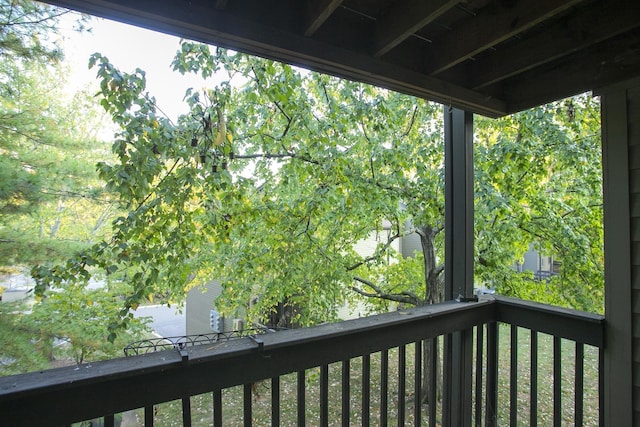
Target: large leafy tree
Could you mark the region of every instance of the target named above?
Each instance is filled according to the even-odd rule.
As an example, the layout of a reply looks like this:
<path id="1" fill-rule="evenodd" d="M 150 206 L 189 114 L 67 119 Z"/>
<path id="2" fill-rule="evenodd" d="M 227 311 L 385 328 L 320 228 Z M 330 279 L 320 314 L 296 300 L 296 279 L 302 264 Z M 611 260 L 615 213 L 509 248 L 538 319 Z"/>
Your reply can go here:
<path id="1" fill-rule="evenodd" d="M 304 325 L 332 319 L 338 304 L 359 298 L 413 305 L 437 302 L 442 298 L 443 156 L 440 107 L 412 97 L 296 69 L 285 65 L 184 41 L 173 65 L 179 72 L 198 72 L 204 77 L 225 75 L 220 84 L 185 95 L 192 110 L 175 123 L 163 116 L 145 87 L 145 72 L 123 73 L 98 54 L 90 60 L 101 80 L 102 104 L 121 128 L 113 147 L 119 162 L 99 165 L 101 174 L 129 212 L 113 222 L 114 234 L 60 268 L 34 270 L 41 293 L 50 285 L 89 276 L 89 268 L 98 267 L 110 274 L 126 276 L 133 286 L 122 313 L 151 297 L 169 302 L 181 300 L 187 288 L 217 277 L 225 288 L 218 305 L 228 314 L 244 311 L 251 320 L 262 321 L 274 306 L 284 301 L 299 308 L 297 322 Z M 511 268 L 531 242 L 563 259 L 562 291 L 553 293 L 557 302 L 579 290 L 582 296 L 572 300 L 590 308 L 586 299 L 601 290 L 601 238 L 596 106 L 590 98 L 580 97 L 566 105 L 560 103 L 498 121 L 477 122 L 476 230 L 477 280 L 515 292 L 513 283 L 532 288 L 531 282 L 514 276 Z M 391 254 L 393 241 L 411 233 L 419 234 L 423 253 L 405 260 Z M 353 250 L 354 244 L 374 233 L 384 237 L 373 255 L 364 257 Z"/>
<path id="2" fill-rule="evenodd" d="M 361 295 L 374 294 L 402 304 L 420 304 L 437 294 L 442 268 L 437 265 L 437 236 L 442 229 L 442 141 L 435 105 L 384 90 L 301 71 L 285 65 L 220 50 L 212 56 L 206 47 L 185 42 L 174 66 L 183 72 L 196 71 L 206 77 L 224 67 L 229 79 L 212 89 L 187 93 L 192 112 L 174 124 L 159 114 L 152 97 L 145 93 L 144 73 L 140 69 L 130 75 L 115 69 L 105 57 L 95 56 L 91 64 L 98 67 L 103 95 L 102 104 L 123 128 L 113 146 L 120 163 L 99 166 L 110 190 L 119 193 L 130 214 L 115 220 L 113 239 L 100 243 L 59 272 L 64 280 L 88 275 L 85 267 L 97 265 L 111 274 L 119 272 L 134 281 L 136 290 L 126 302 L 132 308 L 151 295 L 180 300 L 188 284 L 219 277 L 226 287 L 221 305 L 227 312 L 244 309 L 257 321 L 282 300 L 299 307 L 297 322 L 303 325 L 330 319 L 351 289 Z M 402 284 L 405 289 L 389 289 L 378 267 L 387 258 L 393 241 L 414 231 L 422 234 L 430 244 L 424 268 L 434 288 L 425 292 L 424 279 Z M 384 221 L 391 223 L 391 231 L 372 256 L 362 257 L 353 250 L 355 242 L 381 231 Z M 44 288 L 59 277 L 39 268 L 35 273 Z"/>

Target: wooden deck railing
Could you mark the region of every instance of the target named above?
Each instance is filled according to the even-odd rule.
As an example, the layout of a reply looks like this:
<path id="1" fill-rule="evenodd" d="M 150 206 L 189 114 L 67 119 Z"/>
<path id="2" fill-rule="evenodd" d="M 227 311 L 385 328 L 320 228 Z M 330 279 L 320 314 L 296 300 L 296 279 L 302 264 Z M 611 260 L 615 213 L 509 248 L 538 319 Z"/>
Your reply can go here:
<path id="1" fill-rule="evenodd" d="M 258 425 L 344 425 L 451 425 L 447 409 L 452 393 L 456 393 L 455 372 L 447 371 L 446 352 L 444 373 L 431 376 L 434 386 L 428 396 L 435 405 L 421 405 L 424 343 L 427 339 L 433 349 L 446 347 L 446 338 L 455 333 L 467 334 L 474 347 L 466 352 L 472 369 L 466 380 L 473 387 L 466 393 L 464 423 L 477 426 L 516 425 L 521 421 L 528 425 L 560 425 L 568 419 L 574 425 L 599 425 L 602 410 L 590 410 L 585 420 L 585 399 L 595 399 L 597 406 L 602 398 L 602 378 L 598 376 L 604 342 L 604 319 L 599 316 L 498 297 L 472 302 L 450 302 L 343 322 L 231 340 L 71 367 L 0 378 L 0 425 L 15 426 L 69 425 L 79 421 L 101 418 L 106 426 L 115 425 L 120 413 L 137 409 L 144 426 L 162 425 L 156 412 L 163 402 L 180 401 L 177 418 L 182 418 L 182 425 Z M 255 384 L 263 384 L 269 395 L 267 412 L 256 404 Z M 224 410 L 236 399 L 244 400 L 238 414 Z M 207 396 L 204 421 L 201 408 L 191 404 L 202 395 Z M 567 349 L 574 349 L 571 361 L 565 362 Z M 229 391 L 239 386 L 242 391 L 235 396 Z M 585 370 L 585 353 L 590 357 Z"/>

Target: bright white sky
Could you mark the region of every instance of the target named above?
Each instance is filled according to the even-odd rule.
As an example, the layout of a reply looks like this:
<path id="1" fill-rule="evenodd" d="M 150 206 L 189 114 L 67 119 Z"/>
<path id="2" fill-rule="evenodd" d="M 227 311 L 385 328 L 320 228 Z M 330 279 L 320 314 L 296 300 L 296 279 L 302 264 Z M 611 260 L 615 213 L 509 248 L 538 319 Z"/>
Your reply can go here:
<path id="1" fill-rule="evenodd" d="M 194 75 L 185 75 L 172 71 L 170 64 L 179 46 L 179 38 L 112 21 L 92 18 L 88 25 L 93 31 L 79 33 L 72 30 L 72 22 L 65 20 L 60 24 L 65 40 L 63 47 L 65 54 L 65 63 L 70 66 L 72 76 L 69 81 L 73 87 L 79 88 L 96 81 L 96 70 L 88 70 L 89 57 L 96 51 L 107 57 L 113 65 L 125 72 L 132 72 L 137 67 L 146 71 L 147 89 L 151 95 L 155 96 L 161 109 L 172 119 L 187 111 L 187 105 L 182 101 L 186 88 L 200 89 L 205 83 Z M 212 87 L 215 82 L 209 82 L 207 86 Z"/>

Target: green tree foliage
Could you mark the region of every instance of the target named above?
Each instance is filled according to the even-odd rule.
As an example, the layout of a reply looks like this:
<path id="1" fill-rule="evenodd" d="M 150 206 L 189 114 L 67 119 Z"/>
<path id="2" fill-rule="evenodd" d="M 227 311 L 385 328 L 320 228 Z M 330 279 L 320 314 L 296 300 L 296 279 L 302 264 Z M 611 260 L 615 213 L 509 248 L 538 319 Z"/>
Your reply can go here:
<path id="1" fill-rule="evenodd" d="M 517 114 L 495 121 L 479 121 L 475 140 L 476 188 L 476 276 L 482 283 L 494 286 L 502 293 L 529 299 L 593 311 L 602 312 L 604 300 L 603 227 L 599 104 L 596 98 L 581 96 Z M 542 254 L 552 255 L 561 262 L 560 274 L 542 283 L 520 273 L 516 274 L 510 265 L 520 260 L 531 243 Z"/>
<path id="2" fill-rule="evenodd" d="M 121 302 L 114 296 L 123 292 L 121 283 L 109 283 L 106 288 L 91 289 L 81 285 L 67 286 L 60 292 L 51 293 L 46 300 L 38 302 L 30 307 L 24 302 L 0 303 L 0 342 L 2 350 L 0 356 L 0 376 L 46 369 L 53 360 L 72 361 L 77 364 L 123 356 L 123 348 L 129 343 L 148 336 L 147 319 L 129 318 L 126 331 L 121 331 L 117 337 L 112 337 L 113 343 L 108 340 L 109 332 L 109 323 L 113 318 L 118 317 L 121 309 Z"/>
<path id="3" fill-rule="evenodd" d="M 31 61 L 47 63 L 59 61 L 62 57 L 62 52 L 56 44 L 54 38 L 58 33 L 57 29 L 58 19 L 69 11 L 50 7 L 41 3 L 28 0 L 1 0 L 0 5 L 0 54 L 6 60 L 13 62 Z"/>
<path id="4" fill-rule="evenodd" d="M 186 94 L 192 111 L 175 125 L 158 114 L 154 100 L 144 92 L 144 73 L 138 70 L 132 74 L 119 72 L 103 57 L 95 56 L 92 61 L 100 74 L 104 106 L 123 128 L 113 146 L 121 162 L 115 165 L 102 164 L 100 169 L 111 190 L 119 193 L 131 212 L 115 221 L 113 239 L 96 245 L 83 264 L 65 270 L 70 276 L 83 273 L 85 266 L 98 265 L 110 273 L 125 272 L 136 285 L 137 292 L 126 301 L 133 308 L 150 294 L 176 300 L 183 297 L 187 283 L 219 277 L 226 288 L 222 305 L 227 312 L 244 308 L 257 320 L 282 300 L 303 308 L 297 320 L 301 325 L 331 319 L 351 288 L 362 294 L 379 292 L 400 303 L 418 304 L 426 298 L 407 290 L 395 293 L 385 291 L 373 267 L 386 257 L 394 240 L 417 229 L 412 223 L 426 223 L 431 237 L 441 230 L 441 132 L 437 122 L 438 106 L 383 90 L 312 73 L 303 73 L 289 66 L 219 50 L 214 58 L 206 47 L 185 43 L 174 65 L 183 72 L 196 63 L 205 77 L 223 66 L 230 78 L 213 89 Z M 354 243 L 382 230 L 383 220 L 391 221 L 393 231 L 372 256 L 362 257 L 353 250 Z M 433 206 L 424 202 L 423 195 L 431 195 Z M 419 289 L 424 283 L 407 284 Z M 240 82 L 232 89 L 232 80 Z"/>
<path id="5" fill-rule="evenodd" d="M 104 237 L 110 217 L 118 208 L 98 177 L 95 165 L 97 160 L 111 158 L 108 147 L 99 140 L 102 113 L 88 92 L 68 93 L 66 82 L 68 72 L 60 61 L 62 53 L 53 42 L 60 15 L 67 13 L 32 1 L 0 1 L 0 162 L 0 262 L 6 265 L 64 260 L 93 241 Z M 128 313 L 123 313 L 119 295 L 130 292 L 112 284 L 99 289 L 89 289 L 87 280 L 63 284 L 32 304 L 0 302 L 0 375 L 45 368 L 53 357 L 71 358 L 78 363 L 121 354 L 123 342 L 138 338 L 144 323 Z M 118 323 L 127 325 L 117 338 L 109 335 L 109 319 L 122 318 Z"/>
<path id="6" fill-rule="evenodd" d="M 2 349 L 0 353 L 0 375 L 9 375 L 32 371 L 42 370 L 47 368 L 49 364 L 48 350 L 44 350 L 37 339 L 34 339 L 35 335 L 31 330 L 22 327 L 18 319 L 28 309 L 24 303 L 14 303 L 2 302 L 0 305 L 0 348 Z"/>
<path id="7" fill-rule="evenodd" d="M 119 162 L 99 165 L 101 176 L 127 207 L 128 213 L 113 221 L 113 236 L 54 270 L 35 269 L 39 293 L 49 286 L 88 277 L 90 267 L 126 279 L 134 289 L 125 300 L 123 313 L 149 298 L 180 302 L 187 288 L 217 277 L 225 289 L 217 305 L 230 316 L 246 311 L 250 320 L 263 321 L 275 305 L 284 301 L 300 308 L 296 321 L 303 325 L 332 319 L 338 305 L 364 297 L 410 305 L 438 302 L 442 296 L 443 162 L 441 106 L 377 88 L 304 71 L 285 65 L 184 41 L 173 65 L 177 71 L 200 73 L 204 78 L 223 75 L 222 82 L 200 91 L 190 90 L 185 97 L 192 111 L 174 123 L 163 116 L 145 89 L 145 72 L 124 73 L 114 68 L 105 57 L 94 55 L 89 65 L 96 68 L 101 82 L 102 104 L 121 128 L 113 147 Z M 512 267 L 531 242 L 563 259 L 562 274 L 544 289 L 558 300 L 588 308 L 601 286 L 601 204 L 597 153 L 597 109 L 592 99 L 579 97 L 569 106 L 560 103 L 493 122 L 480 120 L 477 125 L 476 230 L 477 280 L 517 294 Z M 423 253 L 411 259 L 401 260 L 392 250 L 393 242 L 411 233 L 419 234 Z M 356 254 L 354 244 L 373 235 L 383 236 L 373 254 Z"/>
<path id="8" fill-rule="evenodd" d="M 100 236 L 111 206 L 95 171 L 95 159 L 108 158 L 108 148 L 98 141 L 102 115 L 88 93 L 81 91 L 72 96 L 66 86 L 68 71 L 61 63 L 62 53 L 51 38 L 58 36 L 56 30 L 59 16 L 69 12 L 28 1 L 1 1 L 0 8 L 0 50 L 2 56 L 0 63 L 0 180 L 3 184 L 0 190 L 0 257 L 5 265 L 30 262 L 44 262 L 54 259 L 65 259 L 69 254 L 85 245 L 87 241 Z"/>
<path id="9" fill-rule="evenodd" d="M 5 91 L 0 99 L 0 179 L 3 183 L 0 193 L 0 251 L 5 265 L 23 262 L 43 262 L 47 260 L 66 258 L 71 251 L 103 234 L 106 217 L 116 208 L 98 178 L 95 168 L 96 159 L 109 157 L 108 146 L 98 140 L 100 117 L 88 94 L 82 91 L 71 97 L 64 93 L 65 70 L 58 66 L 53 67 L 30 63 L 20 65 L 20 74 Z"/>

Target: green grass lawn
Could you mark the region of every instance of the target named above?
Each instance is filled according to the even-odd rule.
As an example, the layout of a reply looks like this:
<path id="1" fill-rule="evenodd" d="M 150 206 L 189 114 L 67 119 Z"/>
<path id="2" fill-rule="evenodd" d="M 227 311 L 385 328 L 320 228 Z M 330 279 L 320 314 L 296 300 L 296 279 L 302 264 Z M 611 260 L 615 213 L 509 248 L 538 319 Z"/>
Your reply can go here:
<path id="1" fill-rule="evenodd" d="M 543 426 L 551 425 L 553 418 L 553 337 L 539 333 L 538 344 L 538 425 Z M 518 341 L 518 426 L 529 426 L 530 348 L 530 332 L 519 328 Z M 501 325 L 499 331 L 499 355 L 498 402 L 499 426 L 509 425 L 510 391 L 509 379 L 510 361 L 510 341 L 509 326 Z M 584 369 L 585 373 L 584 426 L 598 426 L 598 349 L 585 347 Z M 562 407 L 563 425 L 574 425 L 574 387 L 575 345 L 571 342 L 562 340 Z M 297 413 L 296 402 L 296 373 L 280 377 L 280 426 L 295 426 Z M 254 426 L 269 426 L 271 422 L 271 384 L 269 380 L 255 384 L 252 396 L 252 417 Z M 243 426 L 243 387 L 235 387 L 222 391 L 223 420 L 224 426 Z M 318 368 L 306 371 L 306 425 L 311 426 L 319 425 L 320 415 L 319 410 L 320 376 Z M 340 362 L 329 366 L 329 419 L 332 426 L 341 425 L 341 383 L 342 367 Z M 352 359 L 350 366 L 350 425 L 361 425 L 361 374 L 362 358 Z M 398 349 L 389 351 L 388 419 L 389 425 L 397 425 L 398 407 Z M 370 417 L 371 425 L 379 425 L 380 409 L 380 353 L 371 356 L 371 390 Z M 192 422 L 194 426 L 212 426 L 212 393 L 191 397 Z M 182 426 L 181 401 L 156 405 L 155 426 Z M 407 425 L 413 425 L 414 387 L 413 344 L 407 347 L 406 398 L 405 420 Z M 143 425 L 134 421 L 145 418 L 141 409 L 126 417 L 128 426 Z M 427 409 L 423 406 L 423 425 L 428 425 Z"/>

